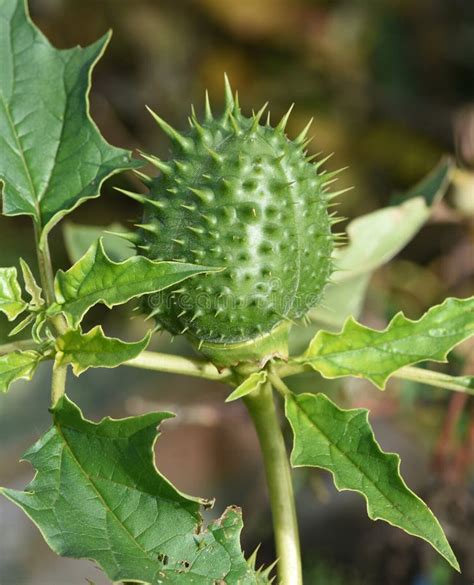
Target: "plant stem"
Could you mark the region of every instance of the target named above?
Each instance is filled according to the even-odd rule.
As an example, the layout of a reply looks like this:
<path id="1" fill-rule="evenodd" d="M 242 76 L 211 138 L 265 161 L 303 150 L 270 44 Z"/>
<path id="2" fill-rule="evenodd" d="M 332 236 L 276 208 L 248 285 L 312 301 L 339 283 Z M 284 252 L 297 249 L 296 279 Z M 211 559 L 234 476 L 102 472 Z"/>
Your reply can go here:
<path id="1" fill-rule="evenodd" d="M 161 353 L 144 351 L 137 357 L 131 360 L 127 361 L 124 365 L 148 370 L 179 374 L 219 381 L 227 382 L 232 379 L 232 373 L 228 368 L 220 371 L 211 363 L 201 360 Z"/>
<path id="2" fill-rule="evenodd" d="M 474 388 L 471 384 L 468 376 L 464 376 L 458 377 L 434 371 L 412 366 L 405 366 L 391 374 L 391 378 L 395 378 L 420 382 L 432 386 L 464 393 L 474 395 Z M 282 363 L 273 369 L 281 379 L 290 376 L 314 371 L 311 367 L 305 364 L 295 363 Z"/>
<path id="3" fill-rule="evenodd" d="M 39 226 L 34 222 L 35 229 L 36 247 L 41 284 L 45 294 L 47 306 L 51 306 L 56 301 L 54 289 L 54 275 L 48 241 L 46 236 L 41 246 L 40 239 L 40 233 Z M 58 401 L 65 393 L 67 374 L 67 366 L 53 367 L 51 390 L 51 401 L 53 408 Z M 55 328 L 60 335 L 67 331 L 67 324 L 63 316 L 57 316 L 51 320 Z"/>
<path id="4" fill-rule="evenodd" d="M 291 391 L 281 379 L 278 375 L 271 370 L 268 373 L 268 378 L 275 389 L 284 397 L 292 393 Z"/>
<path id="5" fill-rule="evenodd" d="M 293 489 L 288 457 L 274 402 L 272 386 L 266 383 L 262 388 L 246 396 L 244 400 L 254 423 L 260 443 L 265 469 L 273 520 L 277 558 L 278 584 L 283 585 L 302 585 L 302 575 L 299 537 Z"/>
<path id="6" fill-rule="evenodd" d="M 53 408 L 56 404 L 65 393 L 66 382 L 67 376 L 67 365 L 53 368 L 51 388 L 51 401 Z"/>
<path id="7" fill-rule="evenodd" d="M 37 348 L 38 344 L 34 340 L 30 339 L 31 340 L 23 340 L 0 345 L 0 355 L 7 354 L 16 351 L 24 351 Z"/>
<path id="8" fill-rule="evenodd" d="M 406 366 L 397 371 L 393 376 L 401 379 L 414 381 L 441 388 L 468 394 L 474 395 L 474 386 L 471 385 L 470 381 L 471 379 L 467 376 L 455 377 L 442 373 L 430 370 L 426 370 L 421 368 Z"/>
<path id="9" fill-rule="evenodd" d="M 41 247 L 40 243 L 40 232 L 39 227 L 34 221 L 37 257 L 41 284 L 45 294 L 47 304 L 50 305 L 55 301 L 54 286 L 54 275 L 48 241 L 46 237 Z"/>

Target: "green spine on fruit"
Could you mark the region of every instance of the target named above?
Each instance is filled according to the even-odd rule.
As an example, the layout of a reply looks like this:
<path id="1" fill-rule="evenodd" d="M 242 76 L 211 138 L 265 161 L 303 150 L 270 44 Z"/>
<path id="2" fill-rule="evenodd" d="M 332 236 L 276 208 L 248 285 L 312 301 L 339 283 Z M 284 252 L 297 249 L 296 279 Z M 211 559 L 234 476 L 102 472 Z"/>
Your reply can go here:
<path id="1" fill-rule="evenodd" d="M 188 133 L 180 134 L 151 111 L 153 117 L 172 142 L 170 160 L 163 161 L 153 156 L 142 155 L 161 172 L 155 179 L 140 175 L 150 190 L 147 197 L 127 193 L 144 204 L 143 222 L 138 226 L 139 252 L 155 260 L 190 262 L 223 268 L 221 272 L 199 275 L 162 294 L 147 304 L 147 310 L 160 326 L 174 334 L 185 334 L 205 353 L 218 364 L 267 359 L 273 355 L 286 356 L 289 325 L 304 315 L 319 302 L 333 269 L 331 258 L 335 239 L 330 227 L 336 220 L 328 213 L 329 201 L 336 195 L 328 190 L 336 175 L 322 170 L 323 159 L 313 163 L 306 153 L 308 127 L 293 141 L 286 137 L 285 128 L 291 109 L 276 127 L 260 123 L 265 107 L 249 118 L 243 115 L 226 79 L 226 107 L 223 115 L 214 118 L 207 98 L 204 118 L 199 122 L 193 110 Z"/>

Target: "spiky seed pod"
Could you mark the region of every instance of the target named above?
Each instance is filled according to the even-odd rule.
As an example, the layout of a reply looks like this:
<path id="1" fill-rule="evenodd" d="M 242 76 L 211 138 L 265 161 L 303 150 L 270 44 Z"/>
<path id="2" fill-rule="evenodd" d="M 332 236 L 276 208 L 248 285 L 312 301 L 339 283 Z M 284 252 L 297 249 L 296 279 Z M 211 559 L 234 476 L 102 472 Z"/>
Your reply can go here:
<path id="1" fill-rule="evenodd" d="M 146 181 L 150 190 L 149 198 L 144 202 L 145 212 L 139 231 L 141 252 L 152 259 L 184 261 L 224 268 L 221 272 L 198 276 L 161 295 L 159 304 L 151 310 L 154 317 L 164 328 L 175 334 L 185 334 L 220 366 L 251 359 L 264 360 L 273 355 L 286 355 L 288 326 L 303 315 L 319 301 L 332 271 L 333 238 L 328 210 L 330 195 L 328 187 L 333 175 L 321 171 L 322 162 L 310 163 L 305 152 L 307 127 L 293 142 L 286 137 L 285 128 L 291 109 L 275 128 L 260 123 L 265 107 L 250 118 L 243 116 L 226 79 L 226 109 L 222 116 L 214 117 L 207 99 L 204 119 L 199 122 L 193 111 L 190 131 L 181 135 L 152 111 L 153 118 L 172 141 L 171 158 L 165 162 L 151 156 L 143 155 L 162 173 L 155 179 Z"/>

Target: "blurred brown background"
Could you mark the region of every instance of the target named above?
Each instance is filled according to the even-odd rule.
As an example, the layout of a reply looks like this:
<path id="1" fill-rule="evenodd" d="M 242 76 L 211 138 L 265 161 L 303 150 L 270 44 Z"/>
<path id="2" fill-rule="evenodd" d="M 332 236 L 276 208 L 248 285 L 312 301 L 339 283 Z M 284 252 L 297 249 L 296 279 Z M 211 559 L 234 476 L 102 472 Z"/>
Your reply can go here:
<path id="1" fill-rule="evenodd" d="M 444 152 L 455 153 L 460 167 L 448 197 L 436 207 L 433 218 L 395 260 L 377 272 L 371 282 L 362 321 L 381 327 L 400 308 L 413 318 L 448 296 L 466 296 L 474 290 L 473 226 L 474 208 L 474 2 L 470 0 L 123 0 L 30 0 L 31 12 L 36 22 L 58 48 L 91 43 L 111 27 L 115 32 L 107 53 L 96 69 L 91 99 L 93 116 L 107 139 L 118 146 L 142 149 L 166 155 L 167 142 L 143 107 L 146 103 L 171 123 L 184 129 L 191 102 L 201 111 L 205 87 L 209 89 L 216 111 L 223 105 L 223 71 L 228 74 L 247 112 L 269 100 L 275 120 L 296 102 L 287 132 L 294 137 L 311 116 L 315 116 L 313 151 L 335 152 L 328 168 L 349 167 L 340 180 L 340 187 L 355 186 L 341 201 L 340 213 L 351 218 L 389 204 L 392 196 L 415 183 L 434 166 Z M 364 499 L 351 493 L 336 494 L 326 473 L 304 471 L 296 474 L 307 585 L 468 585 L 474 581 L 474 488 L 472 468 L 474 449 L 474 401 L 410 383 L 391 383 L 385 395 L 360 380 L 338 384 L 312 376 L 293 381 L 294 389 L 335 391 L 345 404 L 370 407 L 376 434 L 384 448 L 402 453 L 402 470 L 410 486 L 426 498 L 443 523 L 464 568 L 463 576 L 457 576 L 423 544 L 391 527 L 366 520 Z M 195 495 L 217 498 L 216 515 L 228 504 L 243 505 L 245 522 L 244 547 L 248 554 L 261 541 L 261 562 L 271 562 L 273 552 L 263 473 L 256 438 L 241 404 L 224 405 L 225 388 L 215 384 L 121 368 L 113 371 L 97 370 L 71 380 L 69 392 L 90 417 L 133 415 L 153 408 L 176 411 L 179 420 L 166 424 L 158 449 L 158 466 L 179 488 Z M 77 585 L 89 578 L 98 585 L 107 582 L 90 562 L 57 559 L 43 543 L 38 531 L 8 502 L 0 500 L 0 585 Z M 25 449 L 48 427 L 49 371 L 45 366 L 30 384 L 18 383 L 8 395 L 0 397 L 0 484 L 22 488 L 32 475 L 28 465 L 16 463 Z M 73 222 L 103 225 L 116 221 L 129 226 L 139 215 L 139 207 L 112 191 L 111 184 L 136 185 L 133 177 L 122 176 L 109 182 L 101 199 L 88 202 L 72 215 Z M 34 261 L 33 236 L 28 220 L 0 218 L 0 264 L 16 264 L 19 256 Z M 129 321 L 129 307 L 112 311 L 96 310 L 89 316 L 90 324 L 103 320 L 106 331 L 136 340 L 146 327 L 140 319 Z M 472 344 L 466 343 L 453 353 L 450 374 L 472 373 Z M 69 264 L 60 227 L 51 237 L 55 263 L 58 268 Z M 177 339 L 171 349 L 175 352 L 190 352 L 185 342 Z M 156 338 L 155 347 L 169 352 L 167 336 Z M 6 338 L 6 323 L 0 320 L 0 337 Z"/>

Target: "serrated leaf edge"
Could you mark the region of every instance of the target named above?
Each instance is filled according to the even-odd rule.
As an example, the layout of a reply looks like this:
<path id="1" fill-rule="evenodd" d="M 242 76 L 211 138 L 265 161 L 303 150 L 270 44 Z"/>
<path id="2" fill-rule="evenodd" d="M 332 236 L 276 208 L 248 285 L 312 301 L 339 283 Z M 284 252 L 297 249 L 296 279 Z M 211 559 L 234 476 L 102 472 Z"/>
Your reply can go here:
<path id="1" fill-rule="evenodd" d="M 312 346 L 324 335 L 336 338 L 353 330 L 363 330 L 372 333 L 381 334 L 389 332 L 390 328 L 401 319 L 408 325 L 416 325 L 429 315 L 430 313 L 443 307 L 453 302 L 472 302 L 474 297 L 469 297 L 462 299 L 451 297 L 446 299 L 443 303 L 433 306 L 418 319 L 414 320 L 407 318 L 401 310 L 395 315 L 383 330 L 379 330 L 371 328 L 358 322 L 351 315 L 347 318 L 340 332 L 336 333 L 323 330 L 320 330 L 311 341 L 307 349 L 302 355 L 292 359 L 292 361 L 310 366 L 321 374 L 325 379 L 334 379 L 344 377 L 354 377 L 368 380 L 381 390 L 384 390 L 387 380 L 397 371 L 403 367 L 416 364 L 425 361 L 432 361 L 440 363 L 446 363 L 448 355 L 454 347 L 473 334 L 468 332 L 464 338 L 438 357 L 435 355 L 428 356 L 408 363 L 401 366 L 385 377 L 379 376 L 375 379 L 365 375 L 352 372 L 346 374 L 330 375 L 322 369 L 320 369 L 312 362 L 318 358 L 329 361 L 328 355 L 315 356 L 313 359 L 310 354 Z M 365 348 L 361 347 L 355 350 L 349 349 L 344 351 L 338 352 L 338 355 L 360 350 Z M 377 346 L 377 341 L 370 346 L 372 347 Z"/>

